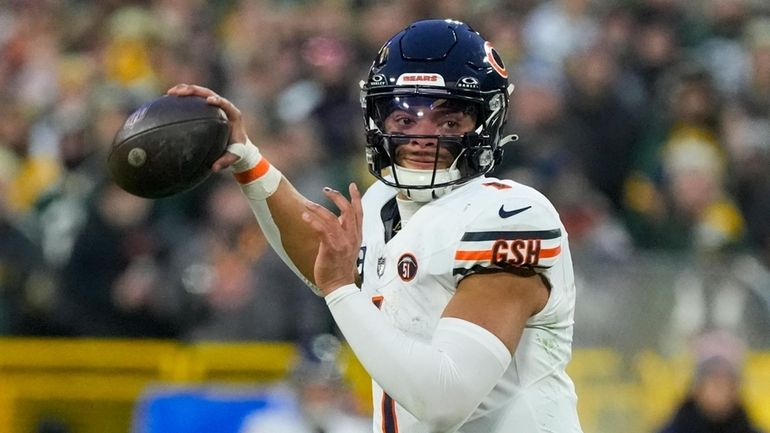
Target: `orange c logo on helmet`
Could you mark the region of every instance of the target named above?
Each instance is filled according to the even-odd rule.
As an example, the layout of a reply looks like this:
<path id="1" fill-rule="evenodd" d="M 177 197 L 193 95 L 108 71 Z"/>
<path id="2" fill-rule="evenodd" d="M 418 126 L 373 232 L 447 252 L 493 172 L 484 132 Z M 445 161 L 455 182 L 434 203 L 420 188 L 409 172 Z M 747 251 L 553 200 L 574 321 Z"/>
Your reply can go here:
<path id="1" fill-rule="evenodd" d="M 490 65 L 500 76 L 504 78 L 508 78 L 508 73 L 504 65 L 502 60 L 499 55 L 490 42 L 486 41 L 484 47 L 486 54 L 486 58 Z"/>

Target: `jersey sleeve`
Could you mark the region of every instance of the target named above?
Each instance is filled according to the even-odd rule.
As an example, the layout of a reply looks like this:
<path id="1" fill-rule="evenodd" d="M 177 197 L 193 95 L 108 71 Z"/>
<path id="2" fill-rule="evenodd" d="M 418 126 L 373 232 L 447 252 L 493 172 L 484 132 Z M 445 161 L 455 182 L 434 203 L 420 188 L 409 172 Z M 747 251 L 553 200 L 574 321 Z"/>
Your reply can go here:
<path id="1" fill-rule="evenodd" d="M 562 250 L 563 227 L 555 210 L 544 198 L 536 199 L 518 198 L 493 201 L 486 205 L 475 219 L 467 224 L 454 253 L 453 275 L 457 281 L 473 273 L 510 272 L 520 275 L 532 275 L 543 272 L 554 265 L 560 258 Z"/>

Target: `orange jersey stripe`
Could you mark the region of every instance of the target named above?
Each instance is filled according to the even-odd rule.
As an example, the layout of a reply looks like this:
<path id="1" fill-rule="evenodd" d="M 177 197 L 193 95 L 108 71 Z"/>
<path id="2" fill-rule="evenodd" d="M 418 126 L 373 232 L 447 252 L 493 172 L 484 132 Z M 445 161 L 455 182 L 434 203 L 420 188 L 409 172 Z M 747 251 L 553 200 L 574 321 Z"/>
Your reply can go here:
<path id="1" fill-rule="evenodd" d="M 261 158 L 258 164 L 248 170 L 238 173 L 234 173 L 234 176 L 237 182 L 241 184 L 247 184 L 253 181 L 258 179 L 266 174 L 270 167 L 270 163 L 264 158 Z"/>
<path id="2" fill-rule="evenodd" d="M 455 260 L 470 260 L 485 261 L 483 260 L 491 261 L 492 257 L 492 250 L 480 250 L 475 251 L 471 250 L 458 250 L 455 254 Z M 559 255 L 562 247 L 558 246 L 557 247 L 548 249 L 542 249 L 539 255 L 539 259 L 546 259 L 553 258 Z"/>
<path id="3" fill-rule="evenodd" d="M 382 420 L 381 427 L 381 432 L 384 433 L 389 433 L 387 432 L 386 421 L 386 417 L 388 416 L 387 403 L 387 399 L 388 395 L 383 392 L 383 394 L 381 400 L 381 416 Z"/>
<path id="4" fill-rule="evenodd" d="M 561 246 L 556 246 L 558 247 L 547 249 L 541 249 L 539 256 L 539 259 L 547 259 L 555 257 L 559 255 L 561 251 Z"/>
<path id="5" fill-rule="evenodd" d="M 492 251 L 490 250 L 472 251 L 474 250 L 458 250 L 455 254 L 455 260 L 484 260 L 491 261 L 492 257 Z"/>

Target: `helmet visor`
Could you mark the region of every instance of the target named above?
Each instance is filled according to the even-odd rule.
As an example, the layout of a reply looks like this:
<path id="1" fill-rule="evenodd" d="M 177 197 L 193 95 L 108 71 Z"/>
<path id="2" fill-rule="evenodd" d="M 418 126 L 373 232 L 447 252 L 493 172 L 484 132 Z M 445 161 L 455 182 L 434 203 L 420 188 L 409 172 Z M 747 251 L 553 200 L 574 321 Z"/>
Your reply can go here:
<path id="1" fill-rule="evenodd" d="M 449 98 L 441 96 L 407 95 L 389 95 L 376 98 L 372 101 L 373 109 L 371 114 L 376 125 L 386 134 L 413 135 L 454 135 L 459 136 L 472 131 L 479 125 L 481 108 L 479 102 Z"/>

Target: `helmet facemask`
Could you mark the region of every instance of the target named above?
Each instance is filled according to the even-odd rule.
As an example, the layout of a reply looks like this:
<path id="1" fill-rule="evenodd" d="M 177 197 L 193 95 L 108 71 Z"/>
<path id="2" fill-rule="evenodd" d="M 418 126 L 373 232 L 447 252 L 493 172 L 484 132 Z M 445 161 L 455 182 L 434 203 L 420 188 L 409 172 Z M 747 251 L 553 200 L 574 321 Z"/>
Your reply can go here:
<path id="1" fill-rule="evenodd" d="M 403 95 L 389 94 L 368 98 L 367 109 L 369 124 L 367 131 L 367 160 L 370 172 L 386 184 L 397 188 L 409 199 L 422 202 L 429 201 L 444 195 L 457 185 L 489 172 L 499 160 L 501 153 L 497 143 L 499 137 L 490 137 L 489 124 L 498 127 L 503 121 L 504 108 L 493 112 L 484 108 L 482 100 L 468 98 L 454 98 L 442 96 Z M 409 131 L 391 131 L 386 126 L 386 119 L 396 111 L 414 119 L 429 115 L 434 110 L 441 110 L 442 114 L 437 114 L 440 123 L 445 121 L 454 122 L 458 117 L 473 116 L 473 127 L 465 131 L 440 130 L 435 134 L 414 134 Z M 402 161 L 402 147 L 411 143 L 414 149 L 416 141 L 430 144 L 416 152 L 423 162 L 419 168 L 407 168 Z M 484 118 L 484 113 L 490 114 Z"/>

